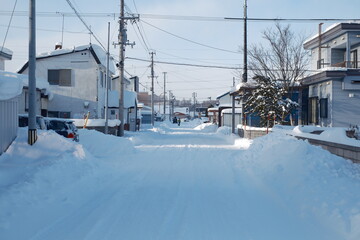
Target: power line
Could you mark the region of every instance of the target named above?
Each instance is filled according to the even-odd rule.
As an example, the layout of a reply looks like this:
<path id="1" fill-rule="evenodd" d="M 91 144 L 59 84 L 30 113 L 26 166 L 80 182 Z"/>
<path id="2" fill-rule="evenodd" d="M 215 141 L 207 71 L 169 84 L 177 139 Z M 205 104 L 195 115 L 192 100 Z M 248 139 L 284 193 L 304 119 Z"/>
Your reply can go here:
<path id="1" fill-rule="evenodd" d="M 233 51 L 225 49 L 219 48 L 204 44 L 188 39 L 172 33 L 170 32 L 155 26 L 143 20 L 139 20 L 142 22 L 143 22 L 148 25 L 158 30 L 166 33 L 172 36 L 176 37 L 185 41 L 191 42 L 191 43 L 205 47 L 221 51 L 233 53 L 240 54 L 238 51 Z"/>
<path id="2" fill-rule="evenodd" d="M 174 15 L 149 14 L 143 13 L 145 14 L 138 14 L 141 18 L 156 19 L 180 20 L 193 21 L 234 21 L 243 20 L 243 17 L 225 17 L 203 16 Z M 247 20 L 250 21 L 260 22 L 275 21 L 303 22 L 320 22 L 349 21 L 360 21 L 360 18 L 254 18 L 248 17 Z M 104 17 L 112 17 L 114 18 L 119 17 L 119 13 L 111 12 L 100 12 L 96 13 L 92 12 L 84 12 L 80 14 L 83 17 L 101 18 Z M 59 17 L 58 14 L 60 12 L 37 12 L 37 17 Z M 13 16 L 28 16 L 28 11 L 15 11 Z M 62 12 L 67 17 L 77 17 L 77 15 L 71 12 Z M 10 11 L 0 11 L 0 15 L 6 16 L 10 16 L 12 12 Z"/>
<path id="3" fill-rule="evenodd" d="M 36 28 L 37 31 L 55 32 L 62 32 L 59 30 L 47 29 L 41 28 Z M 78 34 L 89 34 L 86 32 L 70 31 L 63 31 L 67 33 Z M 14 25 L 10 27 L 14 28 L 28 30 L 28 27 L 19 26 L 15 25 L 14 27 Z M 9 25 L 6 25 L 0 24 L 0 27 L 6 27 Z"/>
<path id="4" fill-rule="evenodd" d="M 227 69 L 232 70 L 241 70 L 244 68 L 240 67 L 230 67 L 224 66 L 206 65 L 191 64 L 185 63 L 168 62 L 162 61 L 154 61 L 154 63 L 165 64 L 173 65 L 186 66 L 192 67 L 209 68 Z M 267 69 L 253 68 L 249 68 L 247 69 L 253 71 L 257 70 L 261 70 L 278 71 L 285 71 L 290 72 L 294 70 L 271 69 Z M 127 57 L 127 59 L 139 61 L 150 62 L 150 60 L 142 59 L 141 58 Z M 317 73 L 322 72 L 322 70 L 314 70 L 304 69 L 304 71 L 308 72 L 312 72 Z"/>
<path id="5" fill-rule="evenodd" d="M 75 8 L 72 4 L 70 0 L 66 0 L 69 5 L 73 10 L 77 16 L 84 25 L 88 30 L 90 34 L 94 36 L 94 37 L 104 50 L 106 51 L 106 49 L 99 39 L 97 37 L 93 32 L 91 29 L 86 23 Z"/>
<path id="6" fill-rule="evenodd" d="M 238 67 L 230 67 L 222 66 L 200 65 L 196 64 L 180 63 L 171 62 L 159 61 L 154 61 L 154 63 L 164 64 L 175 65 L 188 66 L 195 67 L 210 68 L 214 68 L 225 69 L 238 70 L 242 68 Z M 138 58 L 130 57 L 126 57 L 126 59 L 135 60 L 140 61 L 151 62 L 150 60 Z"/>
<path id="7" fill-rule="evenodd" d="M 15 10 L 17 4 L 17 0 L 16 0 L 14 4 L 14 5 L 11 15 L 8 26 L 7 27 L 6 33 L 4 39 L 3 43 L 1 47 L 1 50 L 0 51 L 3 51 L 3 47 L 4 48 L 7 37 L 9 30 L 12 20 Z"/>

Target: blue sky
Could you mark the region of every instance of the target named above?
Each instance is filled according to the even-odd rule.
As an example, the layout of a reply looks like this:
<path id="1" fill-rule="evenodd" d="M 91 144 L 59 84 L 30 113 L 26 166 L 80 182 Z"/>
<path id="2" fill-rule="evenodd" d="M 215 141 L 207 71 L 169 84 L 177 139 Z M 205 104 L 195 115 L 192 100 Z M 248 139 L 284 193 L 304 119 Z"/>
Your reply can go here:
<path id="1" fill-rule="evenodd" d="M 134 48 L 127 47 L 126 56 L 150 60 L 149 49 L 156 52 L 155 61 L 161 61 L 192 64 L 226 66 L 242 66 L 242 53 L 232 53 L 202 46 L 175 37 L 151 26 L 149 24 L 195 42 L 214 47 L 236 52 L 242 44 L 243 34 L 243 24 L 239 21 L 219 21 L 224 17 L 242 17 L 243 11 L 243 1 L 227 0 L 177 0 L 173 1 L 165 0 L 124 0 L 130 12 L 141 14 L 139 25 L 146 43 L 146 47 L 138 32 L 136 25 L 128 23 L 128 40 L 137 42 Z M 197 92 L 198 101 L 205 100 L 209 97 L 214 98 L 230 89 L 234 75 L 234 70 L 230 70 L 170 65 L 157 63 L 155 67 L 156 78 L 155 91 L 159 95 L 162 91 L 163 72 L 167 72 L 167 90 L 172 90 L 177 99 L 190 99 L 193 92 Z M 287 0 L 248 0 L 248 17 L 259 18 L 339 18 L 354 19 L 359 18 L 360 1 L 308 0 L 299 1 Z M 43 14 L 37 18 L 37 53 L 46 52 L 53 50 L 55 43 L 61 41 L 62 13 L 73 12 L 66 1 L 59 1 L 37 0 L 37 11 Z M 6 70 L 15 71 L 21 67 L 23 63 L 27 61 L 28 28 L 28 17 L 15 14 L 4 46 L 14 51 L 13 60 L 6 62 Z M 88 44 L 91 40 L 86 29 L 76 17 L 65 16 L 64 35 L 64 48 Z M 110 13 L 119 12 L 120 0 L 71 0 L 80 13 Z M 85 16 L 84 19 L 106 47 L 107 37 L 107 22 L 111 22 L 111 42 L 116 41 L 118 28 L 117 19 L 112 16 L 96 17 Z M 141 89 L 146 91 L 150 86 L 150 74 L 149 63 L 127 59 L 124 66 L 129 74 L 141 76 Z M 274 26 L 274 22 L 249 22 L 248 44 L 256 44 L 262 42 L 261 33 L 266 28 Z M 0 44 L 2 45 L 10 16 L 3 11 L 11 11 L 16 0 L 0 0 Z M 288 22 L 296 33 L 306 36 L 317 34 L 318 21 L 311 22 Z M 175 19 L 173 16 L 199 16 L 208 17 L 215 21 L 199 21 L 199 18 L 183 20 Z M 18 0 L 16 11 L 28 11 L 28 1 Z M 111 47 L 111 53 L 117 58 L 119 50 Z M 324 28 L 334 23 L 326 22 Z M 160 19 L 162 15 L 172 16 Z M 93 37 L 91 43 L 97 43 Z"/>

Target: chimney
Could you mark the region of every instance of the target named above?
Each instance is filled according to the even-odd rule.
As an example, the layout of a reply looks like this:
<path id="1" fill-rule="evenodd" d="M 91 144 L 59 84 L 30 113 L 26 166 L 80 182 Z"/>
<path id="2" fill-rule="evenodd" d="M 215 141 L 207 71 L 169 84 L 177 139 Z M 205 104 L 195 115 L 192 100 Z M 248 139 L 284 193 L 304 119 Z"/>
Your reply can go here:
<path id="1" fill-rule="evenodd" d="M 55 45 L 55 50 L 62 49 L 62 43 L 61 42 L 57 42 Z"/>

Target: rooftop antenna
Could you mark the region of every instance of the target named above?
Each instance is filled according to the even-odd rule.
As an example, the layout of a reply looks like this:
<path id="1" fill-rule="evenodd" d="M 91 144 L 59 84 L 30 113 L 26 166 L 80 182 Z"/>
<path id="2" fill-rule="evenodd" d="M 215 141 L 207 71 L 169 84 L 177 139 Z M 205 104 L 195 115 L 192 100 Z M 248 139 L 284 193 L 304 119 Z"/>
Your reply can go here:
<path id="1" fill-rule="evenodd" d="M 62 33 L 61 42 L 62 46 L 64 43 L 63 39 L 64 35 L 64 18 L 65 14 L 63 12 L 62 14 Z"/>

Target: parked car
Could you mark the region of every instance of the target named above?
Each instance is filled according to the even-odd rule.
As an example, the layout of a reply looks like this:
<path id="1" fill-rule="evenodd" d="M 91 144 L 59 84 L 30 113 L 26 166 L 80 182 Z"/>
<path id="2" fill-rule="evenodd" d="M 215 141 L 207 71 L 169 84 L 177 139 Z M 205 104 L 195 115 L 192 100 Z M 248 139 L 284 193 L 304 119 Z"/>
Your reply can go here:
<path id="1" fill-rule="evenodd" d="M 67 138 L 70 138 L 77 142 L 79 141 L 79 136 L 78 131 L 72 120 L 68 119 L 54 118 L 45 118 L 45 120 L 46 126 L 48 130 L 52 130 L 61 135 Z"/>
<path id="2" fill-rule="evenodd" d="M 18 127 L 28 127 L 28 114 L 20 114 L 18 115 L 19 123 Z M 36 127 L 37 129 L 46 130 L 46 126 L 44 118 L 42 116 L 38 116 L 37 114 L 36 119 Z"/>

